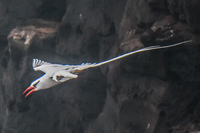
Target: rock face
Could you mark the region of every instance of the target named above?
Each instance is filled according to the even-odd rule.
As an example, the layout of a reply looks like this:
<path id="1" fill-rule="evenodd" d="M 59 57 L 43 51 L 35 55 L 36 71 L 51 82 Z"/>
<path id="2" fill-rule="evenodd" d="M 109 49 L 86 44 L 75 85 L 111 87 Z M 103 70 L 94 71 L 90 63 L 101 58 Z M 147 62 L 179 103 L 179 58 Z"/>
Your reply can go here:
<path id="1" fill-rule="evenodd" d="M 0 1 L 0 53 L 1 65 L 0 76 L 1 80 L 0 87 L 0 133 L 67 133 L 177 133 L 196 132 L 200 131 L 200 122 L 199 117 L 200 113 L 200 88 L 200 62 L 199 31 L 200 31 L 198 7 L 200 5 L 198 0 L 128 0 L 102 0 L 98 1 L 94 0 L 49 0 L 30 1 L 19 0 L 15 1 Z M 194 40 L 192 43 L 171 48 L 140 53 L 111 63 L 97 68 L 89 69 L 80 74 L 78 78 L 46 90 L 36 92 L 26 99 L 22 93 L 30 84 L 34 80 L 42 75 L 42 72 L 34 72 L 31 65 L 33 58 L 38 58 L 52 63 L 71 64 L 80 64 L 83 62 L 100 62 L 137 49 L 153 45 L 167 45 L 190 39 Z"/>

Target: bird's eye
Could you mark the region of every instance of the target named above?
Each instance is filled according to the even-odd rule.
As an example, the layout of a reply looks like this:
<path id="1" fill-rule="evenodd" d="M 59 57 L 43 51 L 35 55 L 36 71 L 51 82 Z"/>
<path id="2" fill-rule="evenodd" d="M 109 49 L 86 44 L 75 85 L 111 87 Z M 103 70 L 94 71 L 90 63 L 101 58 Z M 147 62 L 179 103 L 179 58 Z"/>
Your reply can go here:
<path id="1" fill-rule="evenodd" d="M 36 87 L 36 85 L 41 81 L 39 81 L 37 82 L 32 86 Z"/>

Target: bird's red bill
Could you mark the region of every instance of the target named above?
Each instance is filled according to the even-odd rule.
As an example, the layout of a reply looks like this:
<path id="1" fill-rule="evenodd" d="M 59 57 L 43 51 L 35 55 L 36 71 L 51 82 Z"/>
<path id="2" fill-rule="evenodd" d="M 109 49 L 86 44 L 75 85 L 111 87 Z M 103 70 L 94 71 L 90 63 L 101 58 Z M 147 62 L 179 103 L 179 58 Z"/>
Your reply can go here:
<path id="1" fill-rule="evenodd" d="M 35 91 L 35 87 L 30 86 L 30 87 L 27 88 L 23 93 L 24 95 L 26 92 L 28 92 L 25 97 L 26 97 Z M 29 90 L 31 90 L 30 92 Z M 29 92 L 28 91 L 29 91 Z"/>
<path id="2" fill-rule="evenodd" d="M 25 97 L 26 97 L 35 91 L 35 89 L 33 89 L 28 93 L 27 93 Z"/>

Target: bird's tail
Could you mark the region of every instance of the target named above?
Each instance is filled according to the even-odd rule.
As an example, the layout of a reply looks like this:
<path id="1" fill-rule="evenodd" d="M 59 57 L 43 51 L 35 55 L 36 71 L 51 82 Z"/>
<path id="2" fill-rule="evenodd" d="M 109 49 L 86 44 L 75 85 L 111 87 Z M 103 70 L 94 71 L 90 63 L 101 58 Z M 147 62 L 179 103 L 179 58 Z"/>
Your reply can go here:
<path id="1" fill-rule="evenodd" d="M 111 59 L 109 60 L 98 63 L 90 67 L 97 67 L 111 62 L 115 61 L 119 59 L 121 59 L 130 55 L 141 52 L 153 50 L 158 49 L 162 49 L 176 46 L 187 43 L 192 42 L 192 40 L 189 40 L 185 41 L 178 43 L 170 45 L 165 46 L 155 45 L 157 46 L 152 46 L 144 48 L 134 51 L 127 53 Z"/>
<path id="2" fill-rule="evenodd" d="M 164 46 L 157 45 L 143 48 L 138 50 L 127 53 L 116 57 L 109 60 L 98 63 L 88 64 L 88 66 L 86 67 L 81 68 L 80 70 L 80 67 L 77 71 L 78 73 L 81 72 L 86 69 L 100 66 L 111 62 L 115 61 L 119 59 L 121 59 L 130 55 L 141 52 L 153 50 L 158 49 L 162 49 L 176 46 L 187 43 L 192 42 L 192 40 L 189 40 L 185 41 L 178 43 L 170 45 Z M 83 64 L 82 64 L 83 66 L 85 65 Z"/>

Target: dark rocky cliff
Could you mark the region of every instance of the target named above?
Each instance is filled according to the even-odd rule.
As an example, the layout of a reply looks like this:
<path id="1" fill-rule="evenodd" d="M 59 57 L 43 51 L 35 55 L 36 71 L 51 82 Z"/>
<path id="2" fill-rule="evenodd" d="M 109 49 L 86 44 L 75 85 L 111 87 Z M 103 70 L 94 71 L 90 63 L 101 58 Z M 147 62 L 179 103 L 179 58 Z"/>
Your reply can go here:
<path id="1" fill-rule="evenodd" d="M 199 15 L 200 3 L 198 0 L 122 0 L 115 1 L 111 0 L 17 0 L 13 1 L 7 0 L 0 0 L 0 56 L 1 61 L 0 78 L 0 133 L 118 133 L 196 133 L 200 131 L 200 53 L 199 39 L 200 25 L 200 13 Z M 165 45 L 179 42 L 191 39 L 194 41 L 192 43 L 172 48 L 152 51 L 136 54 L 118 61 L 116 61 L 98 68 L 89 69 L 80 74 L 78 79 L 72 80 L 50 89 L 36 92 L 26 99 L 22 93 L 30 84 L 34 80 L 43 74 L 40 72 L 34 72 L 31 65 L 33 58 L 38 58 L 52 63 L 71 64 L 80 64 L 83 62 L 100 62 L 133 50 L 152 45 Z"/>

